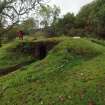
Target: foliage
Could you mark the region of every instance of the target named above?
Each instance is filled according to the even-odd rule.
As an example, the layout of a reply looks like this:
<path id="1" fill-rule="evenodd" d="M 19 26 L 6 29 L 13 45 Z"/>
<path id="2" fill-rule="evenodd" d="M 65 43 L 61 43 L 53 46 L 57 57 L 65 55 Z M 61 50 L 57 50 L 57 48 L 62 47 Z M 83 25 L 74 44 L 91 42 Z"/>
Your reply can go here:
<path id="1" fill-rule="evenodd" d="M 17 25 L 17 26 L 21 31 L 22 29 L 24 33 L 29 35 L 30 33 L 31 35 L 33 31 L 37 29 L 37 25 L 35 20 L 33 19 L 35 18 L 30 18 L 26 20 L 21 23 L 22 24 Z"/>
<path id="2" fill-rule="evenodd" d="M 44 6 L 44 5 L 40 7 L 39 10 L 39 14 L 38 12 L 40 19 L 41 17 L 41 20 L 40 25 L 45 28 L 48 28 L 51 24 L 55 22 L 60 13 L 60 11 L 59 7 L 58 7 L 55 5 L 52 7 L 48 5 Z"/>
<path id="3" fill-rule="evenodd" d="M 74 14 L 68 13 L 66 15 L 65 14 L 63 18 L 59 18 L 57 22 L 53 25 L 56 25 L 54 26 L 57 33 L 58 31 L 58 34 L 66 34 L 64 35 L 68 34 L 70 29 L 75 27 L 75 18 Z"/>
<path id="4" fill-rule="evenodd" d="M 62 18 L 59 18 L 57 22 L 51 27 L 55 27 L 55 30 L 56 34 L 63 34 L 71 36 L 85 36 L 101 38 L 105 38 L 105 5 L 104 0 L 94 0 L 94 1 L 82 7 L 79 13 L 75 16 L 73 15 L 75 14 L 69 13 L 65 14 Z"/>
<path id="5" fill-rule="evenodd" d="M 87 31 L 94 32 L 96 35 L 96 37 L 103 38 L 104 38 L 105 34 L 105 30 L 104 32 L 105 28 L 105 21 L 104 23 L 105 17 L 105 5 L 104 0 L 96 0 L 91 3 L 87 5 L 82 8 L 78 15 L 78 18 L 81 19 L 83 25 L 86 30 Z"/>
<path id="6" fill-rule="evenodd" d="M 1 18 L 0 23 L 3 23 L 1 22 L 6 21 L 6 26 L 8 26 L 8 21 L 12 23 L 10 24 L 12 24 L 16 23 L 20 21 L 21 18 L 22 20 L 22 16 L 27 15 L 34 10 L 35 10 L 35 9 L 37 6 L 38 5 L 43 1 L 41 0 L 36 0 L 38 1 L 34 0 L 30 0 L 32 1 L 26 0 L 0 0 L 0 20 Z"/>
<path id="7" fill-rule="evenodd" d="M 38 6 L 42 5 L 43 3 L 47 1 L 48 0 L 29 0 L 31 1 L 27 0 L 0 0 L 0 28 L 2 27 L 4 28 L 5 26 L 6 30 L 2 31 L 0 31 L 0 38 L 2 34 L 3 36 L 4 34 L 4 33 L 8 32 L 8 30 L 12 29 L 14 25 L 16 25 L 18 23 L 23 21 L 25 16 L 26 19 L 28 16 L 28 19 L 30 15 L 36 10 Z M 0 40 L 0 46 L 2 42 L 2 41 L 1 37 Z"/>

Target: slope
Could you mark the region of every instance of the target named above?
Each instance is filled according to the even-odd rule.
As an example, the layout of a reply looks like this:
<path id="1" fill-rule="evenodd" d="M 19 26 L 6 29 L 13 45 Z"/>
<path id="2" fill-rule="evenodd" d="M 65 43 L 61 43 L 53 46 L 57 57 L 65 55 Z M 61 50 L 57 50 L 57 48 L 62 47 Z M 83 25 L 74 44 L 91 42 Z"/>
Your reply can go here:
<path id="1" fill-rule="evenodd" d="M 104 105 L 105 101 L 105 94 L 104 96 L 105 86 L 104 82 L 105 78 L 105 61 L 104 63 L 105 55 L 105 47 L 92 42 L 90 40 L 86 39 L 76 39 L 70 38 L 66 37 L 68 38 L 61 38 L 62 40 L 57 46 L 48 53 L 47 57 L 42 60 L 32 63 L 32 64 L 18 70 L 18 71 L 11 73 L 10 74 L 0 78 L 0 89 L 1 87 L 0 96 L 0 105 Z"/>

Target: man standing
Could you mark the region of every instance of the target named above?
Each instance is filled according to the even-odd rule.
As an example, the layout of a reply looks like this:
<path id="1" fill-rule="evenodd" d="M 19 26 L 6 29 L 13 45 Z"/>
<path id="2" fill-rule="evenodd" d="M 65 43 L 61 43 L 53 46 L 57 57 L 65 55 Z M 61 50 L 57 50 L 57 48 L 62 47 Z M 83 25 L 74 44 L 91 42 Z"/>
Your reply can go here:
<path id="1" fill-rule="evenodd" d="M 18 30 L 18 38 L 21 40 L 23 40 L 24 32 L 20 30 L 19 32 Z"/>

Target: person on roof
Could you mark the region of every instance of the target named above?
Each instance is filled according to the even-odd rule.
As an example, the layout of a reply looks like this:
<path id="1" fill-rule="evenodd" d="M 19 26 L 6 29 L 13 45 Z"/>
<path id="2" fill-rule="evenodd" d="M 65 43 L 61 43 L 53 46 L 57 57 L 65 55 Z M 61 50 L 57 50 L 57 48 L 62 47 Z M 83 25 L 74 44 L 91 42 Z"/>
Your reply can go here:
<path id="1" fill-rule="evenodd" d="M 21 40 L 23 40 L 24 34 L 24 32 L 20 30 L 19 32 L 18 30 L 18 38 Z"/>

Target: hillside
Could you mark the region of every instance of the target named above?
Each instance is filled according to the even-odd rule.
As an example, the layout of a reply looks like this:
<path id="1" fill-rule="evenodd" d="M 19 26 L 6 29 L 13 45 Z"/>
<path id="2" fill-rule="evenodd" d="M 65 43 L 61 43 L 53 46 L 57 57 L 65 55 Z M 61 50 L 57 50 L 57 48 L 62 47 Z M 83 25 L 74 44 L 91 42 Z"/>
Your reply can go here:
<path id="1" fill-rule="evenodd" d="M 105 79 L 105 48 L 104 44 L 101 44 L 97 41 L 92 41 L 89 39 L 83 38 L 77 39 L 66 37 L 60 37 L 56 38 L 52 38 L 40 40 L 33 40 L 21 42 L 15 40 L 14 42 L 8 44 L 3 46 L 0 50 L 0 68 L 9 67 L 26 62 L 31 61 L 33 61 L 32 62 L 17 69 L 11 72 L 6 75 L 2 75 L 0 78 L 0 105 L 104 105 L 105 101 L 105 83 L 104 85 Z M 34 54 L 29 52 L 29 53 L 21 51 L 21 47 L 18 46 L 23 45 L 27 43 L 30 44 L 30 48 L 32 44 L 32 46 L 37 46 L 36 42 L 37 43 L 43 43 L 46 48 L 46 53 L 43 57 L 43 59 L 37 59 L 31 55 Z M 50 47 L 52 48 L 50 48 L 46 46 L 51 44 L 49 43 L 53 43 L 54 46 Z"/>

